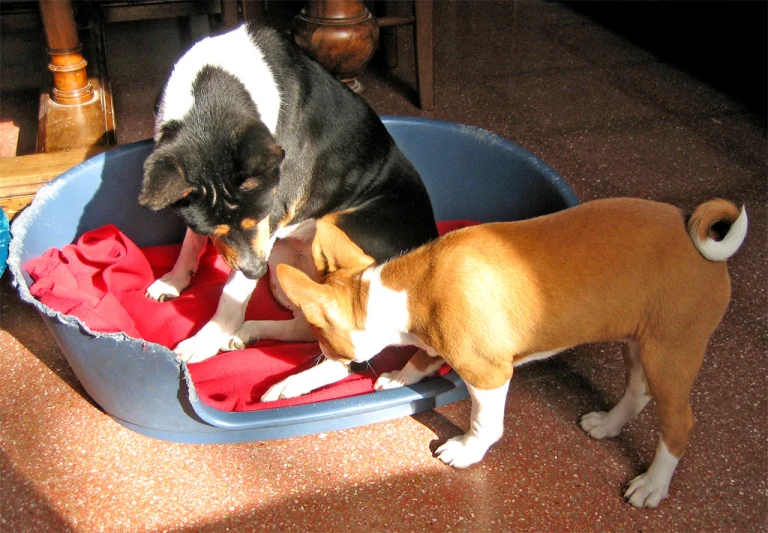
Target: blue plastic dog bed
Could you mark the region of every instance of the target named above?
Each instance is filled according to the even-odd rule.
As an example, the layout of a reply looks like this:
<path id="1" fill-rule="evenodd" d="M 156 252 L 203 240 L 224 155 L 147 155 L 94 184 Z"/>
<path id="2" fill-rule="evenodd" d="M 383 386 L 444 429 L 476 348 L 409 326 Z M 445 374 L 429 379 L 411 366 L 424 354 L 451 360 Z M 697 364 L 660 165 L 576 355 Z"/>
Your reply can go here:
<path id="1" fill-rule="evenodd" d="M 144 161 L 153 148 L 151 140 L 119 147 L 84 162 L 40 189 L 33 203 L 13 223 L 8 264 L 22 300 L 36 307 L 88 394 L 104 411 L 121 424 L 144 435 L 177 442 L 216 443 L 276 439 L 358 426 L 417 413 L 467 397 L 466 387 L 455 372 L 408 387 L 305 405 L 246 412 L 223 412 L 199 401 L 185 365 L 180 364 L 168 348 L 120 334 L 96 334 L 75 317 L 56 312 L 39 302 L 29 292 L 31 280 L 21 267 L 53 246 L 59 248 L 76 240 L 84 232 L 113 223 L 141 247 L 181 241 L 185 227 L 170 210 L 154 213 L 141 208 L 136 201 L 142 178 Z M 482 222 L 518 220 L 552 212 L 578 204 L 575 194 L 554 170 L 528 151 L 488 131 L 469 126 L 419 118 L 383 117 L 384 123 L 404 153 L 418 169 L 429 191 L 437 220 L 467 219 Z"/>

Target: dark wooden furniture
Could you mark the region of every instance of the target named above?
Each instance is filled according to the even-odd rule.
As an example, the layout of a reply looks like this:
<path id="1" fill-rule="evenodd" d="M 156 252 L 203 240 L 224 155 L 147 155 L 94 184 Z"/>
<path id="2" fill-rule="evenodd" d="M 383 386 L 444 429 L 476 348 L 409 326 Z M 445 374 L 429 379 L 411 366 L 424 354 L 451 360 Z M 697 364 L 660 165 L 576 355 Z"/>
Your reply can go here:
<path id="1" fill-rule="evenodd" d="M 360 92 L 362 88 L 357 78 L 367 65 L 378 45 L 380 28 L 408 25 L 414 25 L 417 78 L 420 108 L 430 110 L 434 108 L 433 62 L 433 0 L 413 0 L 412 15 L 375 17 L 371 14 L 362 0 L 309 0 L 307 6 L 295 17 L 293 31 L 295 40 L 300 46 L 354 90 Z"/>
<path id="2" fill-rule="evenodd" d="M 83 104 L 93 98 L 93 88 L 88 79 L 86 69 L 87 63 L 82 54 L 82 47 L 77 32 L 71 1 L 53 0 L 39 0 L 40 8 L 48 45 L 48 53 L 50 57 L 48 68 L 51 72 L 53 77 L 52 100 L 58 104 L 65 105 Z"/>
<path id="3" fill-rule="evenodd" d="M 357 78 L 370 60 L 378 45 L 378 27 L 376 19 L 368 10 L 361 0 L 310 0 L 308 4 L 294 20 L 293 32 L 295 41 L 313 57 L 332 72 L 352 89 L 359 92 L 362 88 Z"/>
<path id="4" fill-rule="evenodd" d="M 40 96 L 37 153 L 115 145 L 115 130 L 110 89 L 103 63 L 98 56 L 86 62 L 84 49 L 80 39 L 71 0 L 38 0 L 47 42 L 49 59 L 47 75 L 44 80 Z"/>
<path id="5" fill-rule="evenodd" d="M 72 0 L 38 0 L 48 46 L 50 73 L 41 93 L 37 153 L 115 145 L 117 141 L 110 83 L 106 68 L 104 28 L 107 23 L 125 21 L 207 14 L 219 16 L 224 26 L 235 25 L 238 20 L 237 0 L 92 0 L 78 3 L 81 12 L 87 12 L 86 50 L 90 56 L 86 62 L 75 18 Z"/>
<path id="6" fill-rule="evenodd" d="M 40 187 L 52 179 L 89 158 L 109 149 L 106 145 L 88 149 L 77 149 L 11 157 L 0 158 L 0 206 L 5 212 L 7 217 L 11 219 L 20 211 L 29 204 Z"/>
<path id="7" fill-rule="evenodd" d="M 14 215 L 28 204 L 40 186 L 52 178 L 84 160 L 117 144 L 116 129 L 109 78 L 107 74 L 104 40 L 104 24 L 111 22 L 208 14 L 216 16 L 223 26 L 232 26 L 238 22 L 238 0 L 93 0 L 77 3 L 78 10 L 77 17 L 72 0 L 37 0 L 48 47 L 49 58 L 47 72 L 40 94 L 36 154 L 0 159 L 0 205 L 9 217 Z M 78 21 L 86 29 L 81 33 L 78 27 Z"/>

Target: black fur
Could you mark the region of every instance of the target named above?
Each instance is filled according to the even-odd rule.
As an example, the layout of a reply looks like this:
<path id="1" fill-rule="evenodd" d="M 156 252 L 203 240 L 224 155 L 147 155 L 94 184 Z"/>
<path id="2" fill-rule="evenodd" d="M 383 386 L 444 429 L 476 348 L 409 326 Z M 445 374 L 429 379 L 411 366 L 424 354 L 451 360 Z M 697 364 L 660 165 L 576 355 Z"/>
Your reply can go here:
<path id="1" fill-rule="evenodd" d="M 182 121 L 173 120 L 162 125 L 155 150 L 145 163 L 145 177 L 139 200 L 142 205 L 156 210 L 171 205 L 195 232 L 211 236 L 217 227 L 229 226 L 229 233 L 219 237 L 238 257 L 236 267 L 250 277 L 259 277 L 266 271 L 266 257 L 259 257 L 251 247 L 256 229 L 242 229 L 242 220 L 270 218 L 270 234 L 276 231 L 280 222 L 292 224 L 345 210 L 335 221 L 365 252 L 381 262 L 437 237 L 431 202 L 416 170 L 397 147 L 373 109 L 299 49 L 291 40 L 273 30 L 249 28 L 252 38 L 263 52 L 281 93 L 282 105 L 274 138 L 262 122 L 257 108 L 240 80 L 219 68 L 208 66 L 202 69 L 193 84 L 194 104 Z M 298 206 L 291 216 L 290 207 Z"/>

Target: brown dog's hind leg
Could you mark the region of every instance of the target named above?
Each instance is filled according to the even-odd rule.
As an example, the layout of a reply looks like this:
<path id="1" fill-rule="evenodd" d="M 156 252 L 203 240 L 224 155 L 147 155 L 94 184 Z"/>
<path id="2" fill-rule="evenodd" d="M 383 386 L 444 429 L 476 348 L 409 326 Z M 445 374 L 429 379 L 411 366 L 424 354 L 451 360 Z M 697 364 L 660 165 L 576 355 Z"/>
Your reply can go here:
<path id="1" fill-rule="evenodd" d="M 642 343 L 640 355 L 650 392 L 656 403 L 661 426 L 661 435 L 654 459 L 647 471 L 631 481 L 625 493 L 629 503 L 636 507 L 656 507 L 668 494 L 669 485 L 679 460 L 683 453 L 694 427 L 694 418 L 690 403 L 690 392 L 703 359 L 706 343 L 691 341 L 690 337 L 676 339 L 674 343 L 660 343 L 656 340 Z"/>
<path id="2" fill-rule="evenodd" d="M 640 360 L 640 347 L 638 342 L 633 339 L 625 342 L 623 349 L 623 354 L 626 370 L 627 387 L 621 400 L 608 412 L 597 411 L 588 413 L 581 417 L 580 426 L 591 438 L 600 439 L 615 437 L 620 433 L 624 426 L 642 411 L 651 398 L 647 388 L 645 376 Z"/>

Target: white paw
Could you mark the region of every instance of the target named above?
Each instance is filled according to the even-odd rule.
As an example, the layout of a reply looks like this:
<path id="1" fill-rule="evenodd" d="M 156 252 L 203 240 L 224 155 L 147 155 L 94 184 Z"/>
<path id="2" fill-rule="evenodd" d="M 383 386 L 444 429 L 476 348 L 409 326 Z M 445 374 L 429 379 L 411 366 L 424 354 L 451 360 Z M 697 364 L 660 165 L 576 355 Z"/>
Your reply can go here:
<path id="1" fill-rule="evenodd" d="M 638 476 L 631 481 L 624 495 L 631 505 L 638 508 L 646 507 L 651 508 L 657 507 L 662 500 L 668 496 L 669 483 L 656 479 L 647 472 Z"/>
<path id="2" fill-rule="evenodd" d="M 618 436 L 622 430 L 622 426 L 612 423 L 608 412 L 596 412 L 598 411 L 585 414 L 581 417 L 579 425 L 589 436 L 595 439 L 599 439 L 610 438 Z"/>
<path id="3" fill-rule="evenodd" d="M 192 276 L 188 274 L 176 275 L 172 271 L 167 273 L 150 285 L 145 292 L 145 297 L 161 302 L 173 299 L 178 298 L 183 290 L 188 286 Z"/>
<path id="4" fill-rule="evenodd" d="M 399 388 L 409 384 L 405 380 L 401 371 L 383 373 L 377 380 L 374 385 L 374 390 L 378 391 Z"/>
<path id="5" fill-rule="evenodd" d="M 259 340 L 258 338 L 251 338 L 249 333 L 241 328 L 231 336 L 225 340 L 224 344 L 219 348 L 225 352 L 245 349 L 248 345 Z"/>
<path id="6" fill-rule="evenodd" d="M 264 402 L 275 401 L 283 399 L 295 398 L 311 392 L 313 388 L 306 380 L 302 378 L 301 374 L 297 374 L 289 377 L 269 388 L 266 393 L 262 396 L 261 401 Z"/>
<path id="7" fill-rule="evenodd" d="M 223 332 L 217 326 L 208 323 L 195 335 L 179 343 L 174 349 L 178 359 L 187 363 L 195 363 L 203 361 L 217 354 L 221 346 L 229 340 L 231 336 Z"/>
<path id="8" fill-rule="evenodd" d="M 460 469 L 466 468 L 482 460 L 489 446 L 486 445 L 476 438 L 464 434 L 450 439 L 442 445 L 436 451 L 437 457 L 446 464 L 454 467 Z"/>

